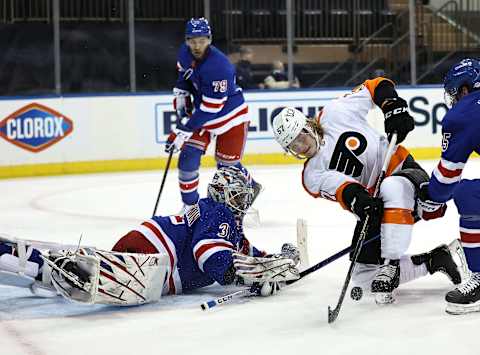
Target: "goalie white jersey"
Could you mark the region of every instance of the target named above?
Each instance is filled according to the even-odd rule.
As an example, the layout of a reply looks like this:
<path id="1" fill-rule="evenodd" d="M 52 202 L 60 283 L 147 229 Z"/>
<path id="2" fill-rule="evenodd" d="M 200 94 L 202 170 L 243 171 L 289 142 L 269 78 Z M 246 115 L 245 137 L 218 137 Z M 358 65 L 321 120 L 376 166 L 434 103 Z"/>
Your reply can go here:
<path id="1" fill-rule="evenodd" d="M 324 133 L 319 152 L 313 157 L 306 161 L 302 177 L 304 187 L 309 194 L 315 197 L 322 197 L 339 202 L 343 205 L 341 194 L 343 187 L 352 182 L 357 182 L 368 188 L 373 188 L 380 173 L 388 145 L 386 136 L 377 132 L 367 121 L 367 114 L 375 105 L 372 98 L 374 90 L 380 81 L 376 80 L 369 80 L 349 93 L 328 103 L 319 114 L 317 118 L 323 129 Z M 399 146 L 394 154 L 387 172 L 388 176 L 400 167 L 401 163 L 409 153 L 404 147 Z"/>

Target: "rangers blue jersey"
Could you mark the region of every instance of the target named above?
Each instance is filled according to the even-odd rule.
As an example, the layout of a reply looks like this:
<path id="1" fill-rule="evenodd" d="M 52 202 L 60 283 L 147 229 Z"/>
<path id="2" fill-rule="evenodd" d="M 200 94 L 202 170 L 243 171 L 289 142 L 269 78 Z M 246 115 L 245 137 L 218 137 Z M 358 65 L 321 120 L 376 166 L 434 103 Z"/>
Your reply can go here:
<path id="1" fill-rule="evenodd" d="M 442 153 L 440 161 L 434 170 L 430 179 L 429 190 L 430 197 L 435 201 L 440 202 L 445 202 L 452 198 L 454 189 L 461 179 L 461 175 L 466 162 L 472 152 L 480 153 L 480 137 L 478 133 L 480 130 L 480 91 L 476 91 L 464 97 L 451 109 L 447 113 L 442 122 Z"/>
<path id="2" fill-rule="evenodd" d="M 236 251 L 253 256 L 264 256 L 265 254 L 252 246 L 244 236 L 241 228 L 237 225 L 233 213 L 224 205 L 216 202 L 210 198 L 199 199 L 200 216 L 189 226 L 183 216 L 170 216 L 164 217 L 156 216 L 142 224 L 136 231 L 141 233 L 159 252 L 168 254 L 170 259 L 170 266 L 167 272 L 167 277 L 163 290 L 164 294 L 178 294 L 182 292 L 210 285 L 216 281 L 221 284 L 225 284 L 224 275 L 231 266 L 232 262 L 232 252 Z"/>
<path id="3" fill-rule="evenodd" d="M 227 57 L 222 52 L 212 45 L 208 47 L 204 56 L 201 60 L 196 60 L 191 53 L 187 45 L 183 44 L 178 52 L 177 69 L 179 73 L 176 88 L 190 92 L 193 96 L 195 109 L 186 126 L 192 130 L 205 129 L 215 134 L 219 135 L 240 124 L 248 121 L 248 107 L 245 103 L 241 88 L 237 87 L 235 80 L 235 69 Z"/>

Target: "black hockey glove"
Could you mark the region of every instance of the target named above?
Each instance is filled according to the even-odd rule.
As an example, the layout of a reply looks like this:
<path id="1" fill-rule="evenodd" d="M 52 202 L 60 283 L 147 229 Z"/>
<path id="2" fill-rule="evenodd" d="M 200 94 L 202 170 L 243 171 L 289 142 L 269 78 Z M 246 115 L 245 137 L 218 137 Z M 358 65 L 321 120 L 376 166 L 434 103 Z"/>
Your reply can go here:
<path id="1" fill-rule="evenodd" d="M 403 99 L 399 97 L 389 98 L 385 99 L 381 107 L 385 117 L 385 131 L 387 134 L 389 142 L 393 133 L 397 133 L 397 144 L 402 142 L 406 137 L 408 133 L 414 129 L 414 120 L 412 116 L 408 113 L 408 107 L 407 102 Z"/>
<path id="2" fill-rule="evenodd" d="M 367 190 L 362 185 L 355 183 L 350 183 L 344 190 L 342 196 L 345 203 L 356 216 L 361 220 L 365 220 L 366 216 L 369 215 L 369 221 L 371 225 L 375 225 L 380 224 L 383 213 L 383 201 L 379 198 L 375 198 L 369 194 Z"/>

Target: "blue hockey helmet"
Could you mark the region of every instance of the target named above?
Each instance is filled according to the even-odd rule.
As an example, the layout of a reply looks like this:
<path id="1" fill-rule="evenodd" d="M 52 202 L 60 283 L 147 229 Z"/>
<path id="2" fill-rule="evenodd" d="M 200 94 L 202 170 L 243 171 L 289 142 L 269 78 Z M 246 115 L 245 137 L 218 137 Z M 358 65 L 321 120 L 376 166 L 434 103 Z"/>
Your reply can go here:
<path id="1" fill-rule="evenodd" d="M 462 87 L 466 87 L 469 92 L 480 88 L 480 60 L 466 58 L 452 66 L 445 76 L 444 80 L 445 100 L 446 105 L 450 108 L 459 100 L 458 96 Z"/>
<path id="2" fill-rule="evenodd" d="M 211 29 L 207 19 L 203 18 L 192 18 L 187 22 L 185 32 L 185 37 L 187 38 L 198 37 L 211 37 Z"/>

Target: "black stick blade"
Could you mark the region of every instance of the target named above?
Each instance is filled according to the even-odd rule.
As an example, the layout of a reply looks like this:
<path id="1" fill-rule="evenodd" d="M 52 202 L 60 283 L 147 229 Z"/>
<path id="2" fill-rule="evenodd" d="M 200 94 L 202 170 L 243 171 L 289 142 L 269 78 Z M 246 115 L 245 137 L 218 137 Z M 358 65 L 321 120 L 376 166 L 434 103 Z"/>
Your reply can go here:
<path id="1" fill-rule="evenodd" d="M 330 324 L 334 322 L 337 318 L 339 313 L 339 308 L 337 307 L 332 311 L 329 305 L 328 308 L 328 323 Z"/>

